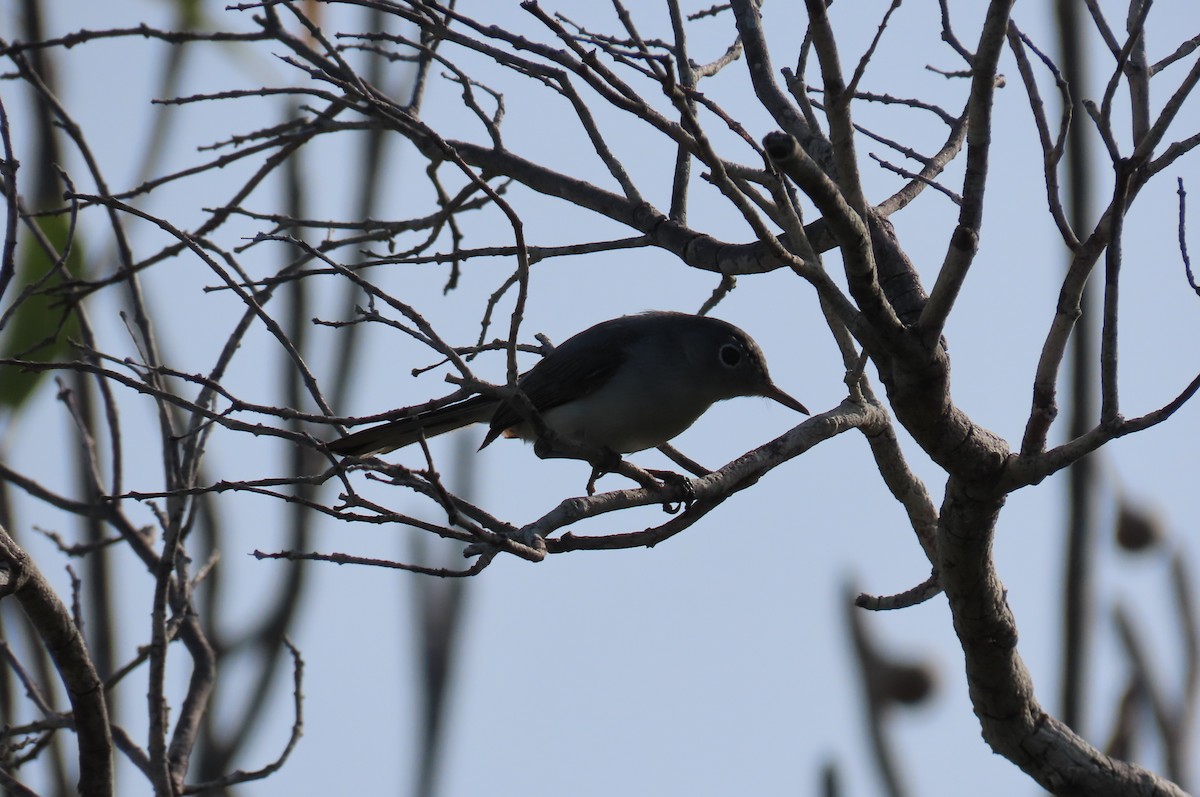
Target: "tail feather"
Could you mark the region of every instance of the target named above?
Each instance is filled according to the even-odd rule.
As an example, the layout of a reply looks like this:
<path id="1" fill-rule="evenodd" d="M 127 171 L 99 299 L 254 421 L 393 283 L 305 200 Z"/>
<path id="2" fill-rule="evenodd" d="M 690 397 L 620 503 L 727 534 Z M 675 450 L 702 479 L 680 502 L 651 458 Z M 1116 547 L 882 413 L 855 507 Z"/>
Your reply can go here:
<path id="1" fill-rule="evenodd" d="M 328 450 L 341 455 L 364 456 L 389 452 L 417 442 L 422 435 L 428 438 L 472 424 L 490 421 L 497 404 L 480 396 L 465 401 L 413 416 L 358 431 L 327 444 Z"/>

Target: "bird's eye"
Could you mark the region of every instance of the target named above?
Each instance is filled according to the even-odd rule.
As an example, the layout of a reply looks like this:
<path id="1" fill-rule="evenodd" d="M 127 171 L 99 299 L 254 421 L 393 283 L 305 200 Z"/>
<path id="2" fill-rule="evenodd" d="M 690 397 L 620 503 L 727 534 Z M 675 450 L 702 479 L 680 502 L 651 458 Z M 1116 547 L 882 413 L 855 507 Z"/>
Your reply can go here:
<path id="1" fill-rule="evenodd" d="M 728 367 L 735 367 L 741 362 L 743 355 L 742 349 L 733 343 L 727 343 L 722 345 L 719 351 L 719 356 L 722 363 Z"/>

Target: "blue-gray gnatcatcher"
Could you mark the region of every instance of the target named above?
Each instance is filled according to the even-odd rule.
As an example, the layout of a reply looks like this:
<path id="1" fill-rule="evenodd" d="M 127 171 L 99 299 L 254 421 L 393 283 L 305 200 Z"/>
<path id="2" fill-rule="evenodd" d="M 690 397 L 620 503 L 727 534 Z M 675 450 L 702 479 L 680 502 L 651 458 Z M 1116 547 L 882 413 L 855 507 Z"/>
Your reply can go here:
<path id="1" fill-rule="evenodd" d="M 600 322 L 563 342 L 518 379 L 518 385 L 547 428 L 563 441 L 618 454 L 631 453 L 662 445 L 691 426 L 714 402 L 741 396 L 765 396 L 807 415 L 807 408 L 772 383 L 763 353 L 750 336 L 736 326 L 714 318 L 669 312 L 649 312 Z M 335 453 L 361 456 L 388 451 L 471 424 L 487 422 L 491 426 L 480 449 L 500 436 L 537 440 L 537 430 L 512 403 L 476 395 L 456 403 L 353 433 L 327 445 Z"/>

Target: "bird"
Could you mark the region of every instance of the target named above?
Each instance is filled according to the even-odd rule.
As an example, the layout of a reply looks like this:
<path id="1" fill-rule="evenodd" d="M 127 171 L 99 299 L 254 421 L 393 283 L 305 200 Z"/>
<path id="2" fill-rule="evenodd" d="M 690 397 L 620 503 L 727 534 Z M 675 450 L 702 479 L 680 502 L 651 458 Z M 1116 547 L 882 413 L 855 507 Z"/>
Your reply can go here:
<path id="1" fill-rule="evenodd" d="M 665 311 L 650 311 L 602 321 L 565 340 L 517 379 L 517 386 L 541 418 L 542 426 L 565 443 L 619 456 L 661 446 L 687 429 L 716 402 L 737 397 L 764 396 L 808 416 L 808 409 L 773 383 L 762 350 L 748 334 L 732 324 L 712 317 Z M 537 428 L 513 401 L 479 395 L 349 434 L 326 445 L 335 454 L 361 457 L 388 452 L 477 422 L 490 425 L 480 450 L 502 435 L 533 441 L 539 456 L 556 456 L 537 447 L 542 441 Z"/>

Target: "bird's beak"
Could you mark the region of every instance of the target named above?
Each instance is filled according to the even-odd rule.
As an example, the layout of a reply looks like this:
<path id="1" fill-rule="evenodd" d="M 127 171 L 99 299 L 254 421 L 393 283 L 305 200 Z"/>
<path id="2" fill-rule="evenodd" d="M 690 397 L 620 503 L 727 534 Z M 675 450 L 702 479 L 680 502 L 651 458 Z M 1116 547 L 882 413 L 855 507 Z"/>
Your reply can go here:
<path id="1" fill-rule="evenodd" d="M 790 408 L 806 415 L 810 415 L 810 413 L 804 405 L 794 398 L 789 395 L 773 384 L 769 384 L 762 392 L 761 395 L 774 400 Z"/>

